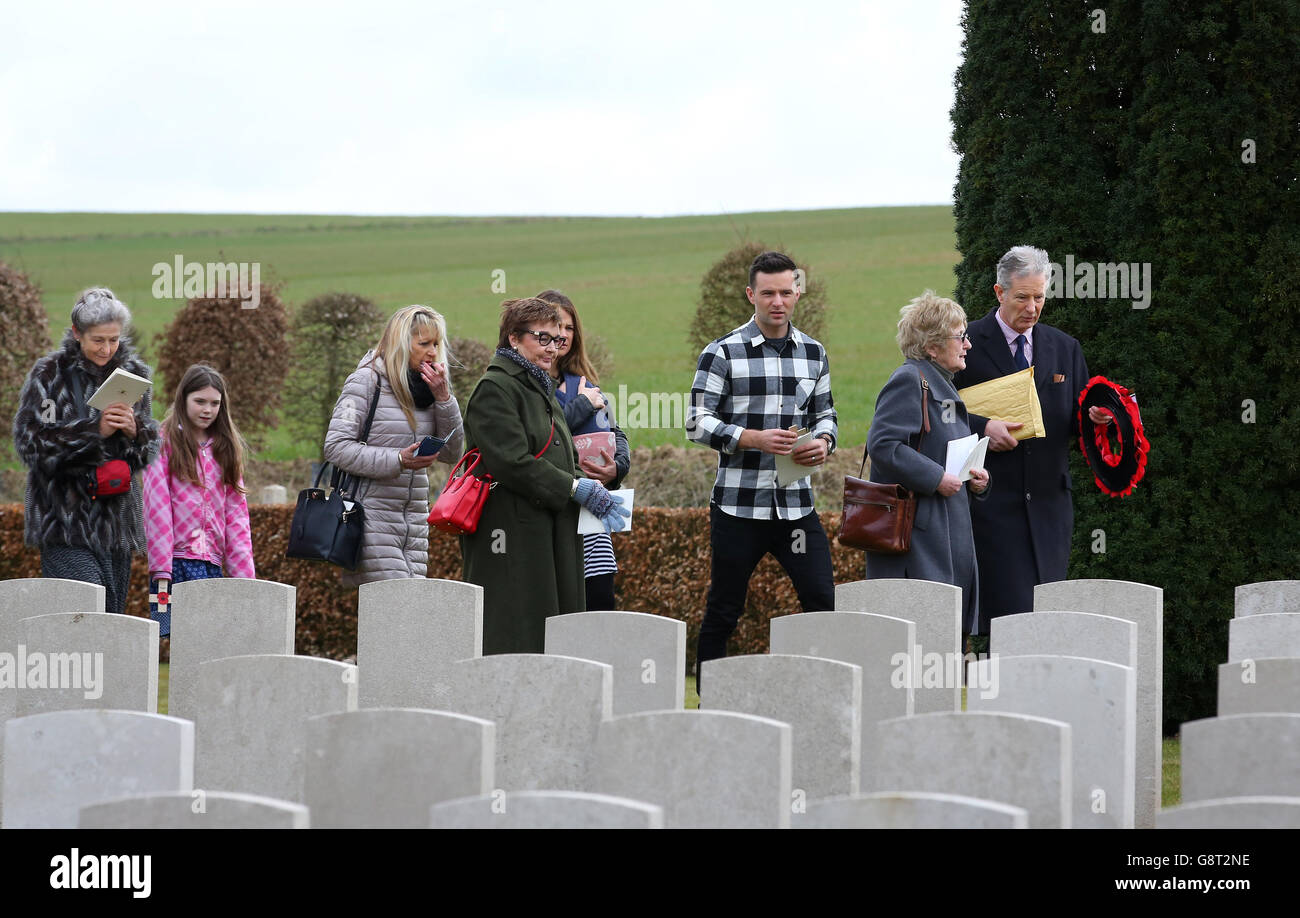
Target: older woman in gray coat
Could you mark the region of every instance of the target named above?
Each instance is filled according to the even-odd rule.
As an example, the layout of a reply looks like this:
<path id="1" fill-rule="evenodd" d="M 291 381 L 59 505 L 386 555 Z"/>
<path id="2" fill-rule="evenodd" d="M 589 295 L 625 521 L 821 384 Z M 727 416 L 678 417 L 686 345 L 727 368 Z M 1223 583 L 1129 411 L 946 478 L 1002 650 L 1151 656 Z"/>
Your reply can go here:
<path id="1" fill-rule="evenodd" d="M 900 555 L 867 554 L 866 577 L 924 579 L 956 585 L 963 590 L 963 630 L 970 634 L 978 613 L 978 579 L 967 489 L 957 477 L 944 469 L 949 441 L 970 435 L 966 410 L 953 385 L 953 374 L 965 366 L 965 355 L 970 347 L 963 307 L 928 290 L 901 310 L 897 340 L 906 362 L 895 370 L 878 397 L 867 443 L 871 481 L 901 485 L 918 495 L 910 552 Z M 990 480 L 985 470 L 972 468 L 969 491 L 983 496 Z M 929 432 L 922 437 L 923 385 L 928 387 Z"/>
<path id="2" fill-rule="evenodd" d="M 343 585 L 352 586 L 383 579 L 422 578 L 428 575 L 428 468 L 435 460 L 453 465 L 462 455 L 463 431 L 461 416 L 448 384 L 446 329 L 444 317 L 429 307 L 414 305 L 399 310 L 389 321 L 376 348 L 366 354 L 346 381 L 332 417 L 325 440 L 324 459 L 360 479 L 357 494 L 365 513 L 363 542 L 357 571 L 343 574 Z M 447 441 L 435 455 L 418 456 L 419 444 L 428 434 Z M 361 435 L 372 399 L 379 397 L 370 432 L 363 442 Z"/>

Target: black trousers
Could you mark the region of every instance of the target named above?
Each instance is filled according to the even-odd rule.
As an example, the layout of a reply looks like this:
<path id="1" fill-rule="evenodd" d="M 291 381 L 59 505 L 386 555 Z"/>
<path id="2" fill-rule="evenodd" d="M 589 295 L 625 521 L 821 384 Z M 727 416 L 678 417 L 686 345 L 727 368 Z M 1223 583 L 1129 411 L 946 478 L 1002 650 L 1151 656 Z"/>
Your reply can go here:
<path id="1" fill-rule="evenodd" d="M 758 520 L 735 517 L 724 512 L 715 504 L 710 505 L 712 564 L 706 610 L 697 645 L 697 691 L 699 684 L 699 663 L 726 656 L 728 641 L 744 611 L 750 577 L 763 556 L 771 552 L 791 578 L 803 611 L 832 611 L 834 607 L 834 582 L 828 539 L 815 511 L 795 520 Z"/>
<path id="2" fill-rule="evenodd" d="M 105 590 L 105 612 L 121 614 L 125 612 L 130 575 L 132 555 L 130 550 L 107 551 L 64 545 L 48 545 L 41 548 L 42 577 L 75 580 L 103 586 Z"/>

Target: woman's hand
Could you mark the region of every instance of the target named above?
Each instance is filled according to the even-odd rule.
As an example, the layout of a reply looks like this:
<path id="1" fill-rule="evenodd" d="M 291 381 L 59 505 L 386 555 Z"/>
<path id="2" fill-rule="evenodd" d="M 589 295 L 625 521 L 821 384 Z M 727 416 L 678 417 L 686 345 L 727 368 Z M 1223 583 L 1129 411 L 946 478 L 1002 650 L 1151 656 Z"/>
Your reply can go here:
<path id="1" fill-rule="evenodd" d="M 428 385 L 437 402 L 446 402 L 450 397 L 446 365 L 441 363 L 426 363 L 420 365 L 420 375 Z"/>
<path id="2" fill-rule="evenodd" d="M 428 468 L 437 458 L 436 454 L 421 456 L 415 455 L 419 447 L 418 442 L 398 451 L 399 463 L 403 470 L 416 470 Z"/>
<path id="3" fill-rule="evenodd" d="M 945 472 L 936 491 L 942 496 L 946 497 L 951 496 L 961 490 L 962 486 L 962 481 L 950 473 Z"/>
<path id="4" fill-rule="evenodd" d="M 116 432 L 120 430 L 130 439 L 134 439 L 137 431 L 135 417 L 130 407 L 122 403 L 114 403 L 101 412 L 99 423 L 99 432 L 102 438 L 110 437 Z"/>
<path id="5" fill-rule="evenodd" d="M 600 455 L 605 464 L 601 465 L 587 458 L 580 463 L 581 468 L 588 478 L 595 479 L 606 485 L 613 481 L 617 474 L 617 469 L 612 457 L 602 447 Z"/>
<path id="6" fill-rule="evenodd" d="M 592 406 L 597 411 L 605 407 L 605 402 L 599 388 L 590 385 L 587 381 L 585 375 L 579 378 L 578 389 L 578 395 L 584 396 L 588 399 Z"/>
<path id="7" fill-rule="evenodd" d="M 989 482 L 989 473 L 984 469 L 971 468 L 971 478 L 969 482 L 969 486 L 971 491 L 977 494 L 983 493 L 988 488 Z"/>

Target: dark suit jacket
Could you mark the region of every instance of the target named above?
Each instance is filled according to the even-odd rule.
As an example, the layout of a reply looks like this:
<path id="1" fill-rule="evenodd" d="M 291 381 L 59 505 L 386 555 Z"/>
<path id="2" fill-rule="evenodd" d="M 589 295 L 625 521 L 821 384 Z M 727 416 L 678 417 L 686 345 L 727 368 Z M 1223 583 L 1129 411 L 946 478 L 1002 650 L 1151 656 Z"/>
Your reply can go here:
<path id="1" fill-rule="evenodd" d="M 1040 323 L 1033 328 L 1033 366 L 1047 437 L 1022 440 L 1014 450 L 1003 452 L 988 451 L 985 465 L 992 479 L 988 500 L 972 502 L 972 520 L 979 569 L 981 625 L 978 633 L 987 633 L 987 620 L 998 615 L 1033 611 L 1034 585 L 1066 579 L 1073 529 L 1072 484 L 1069 472 L 1069 451 L 1078 443 L 1077 398 L 1090 377 L 1079 341 L 1057 329 Z M 967 327 L 972 341 L 966 368 L 954 377 L 958 389 L 1016 372 L 1012 355 L 995 317 L 996 308 Z M 982 434 L 987 419 L 972 413 L 969 417 L 971 431 Z"/>

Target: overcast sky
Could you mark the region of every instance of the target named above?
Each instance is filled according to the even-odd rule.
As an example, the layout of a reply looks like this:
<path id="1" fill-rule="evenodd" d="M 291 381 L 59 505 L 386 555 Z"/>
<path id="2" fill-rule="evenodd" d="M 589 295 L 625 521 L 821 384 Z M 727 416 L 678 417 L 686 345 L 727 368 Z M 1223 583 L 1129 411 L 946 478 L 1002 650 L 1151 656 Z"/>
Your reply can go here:
<path id="1" fill-rule="evenodd" d="M 324 3 L 77 3 L 56 1 L 7 5 L 0 81 L 0 210 L 59 210 L 404 214 L 544 214 L 655 215 L 951 202 L 958 158 L 951 150 L 949 113 L 961 41 L 959 0 L 801 4 L 676 2 Z"/>

